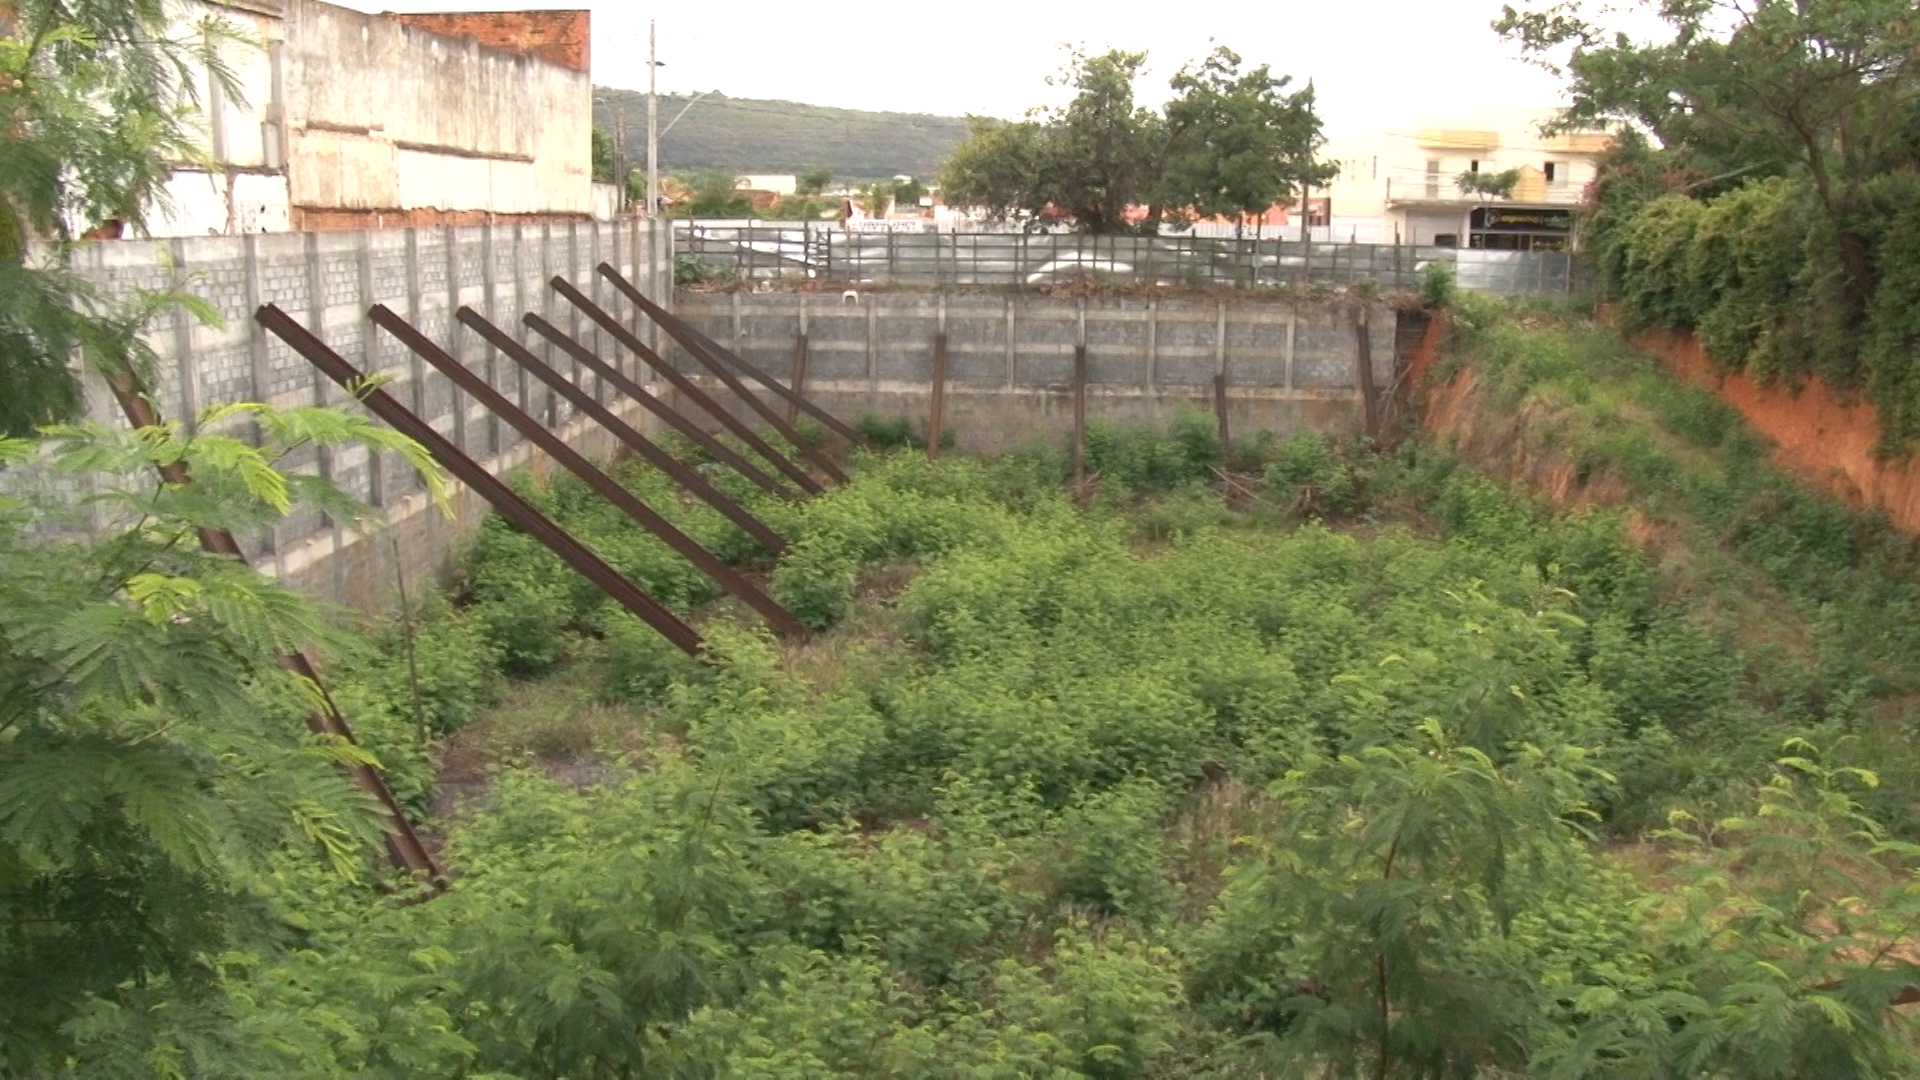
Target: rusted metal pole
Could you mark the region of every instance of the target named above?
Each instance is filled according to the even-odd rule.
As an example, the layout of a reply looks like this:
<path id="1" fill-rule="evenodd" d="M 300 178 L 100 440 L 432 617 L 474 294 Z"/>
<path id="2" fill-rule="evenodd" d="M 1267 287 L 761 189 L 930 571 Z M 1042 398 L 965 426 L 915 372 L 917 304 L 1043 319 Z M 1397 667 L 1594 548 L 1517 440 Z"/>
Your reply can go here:
<path id="1" fill-rule="evenodd" d="M 543 544 L 566 563 L 688 655 L 697 655 L 704 642 L 695 630 L 562 529 L 382 389 L 364 387 L 365 376 L 275 305 L 267 304 L 256 311 L 255 319 L 351 394 L 379 418 L 421 444 L 450 473 L 488 501 L 507 520 Z"/>
<path id="2" fill-rule="evenodd" d="M 632 519 L 716 582 L 720 587 L 760 613 L 776 631 L 784 635 L 806 637 L 805 626 L 733 567 L 693 540 L 535 419 L 385 306 L 376 304 L 369 311 L 370 318 L 450 379 Z"/>
<path id="3" fill-rule="evenodd" d="M 408 873 L 426 878 L 436 894 L 445 887 L 445 876 L 377 770 L 366 764 L 342 765 L 358 787 L 376 799 L 382 806 L 384 840 L 391 863 Z M 278 663 L 316 688 L 320 707 L 307 713 L 306 722 L 310 731 L 358 745 L 351 728 L 305 654 L 297 650 L 278 654 Z M 132 370 L 122 365 L 108 376 L 109 385 L 130 424 L 137 428 L 158 426 L 160 418 Z M 247 561 L 235 537 L 226 529 L 201 527 L 196 530 L 202 549 L 211 554 L 234 558 L 244 565 Z M 181 486 L 190 482 L 189 469 L 182 463 L 155 467 L 164 481 Z"/>
<path id="4" fill-rule="evenodd" d="M 844 483 L 847 479 L 844 473 L 816 447 L 804 439 L 779 413 L 757 395 L 749 391 L 719 358 L 696 341 L 686 350 L 702 367 L 759 416 L 816 468 L 837 483 Z M 602 262 L 600 272 L 618 277 L 617 270 Z M 778 386 L 770 377 L 765 385 Z M 669 334 L 681 340 L 668 326 Z M 689 343 L 681 341 L 684 348 Z"/>
<path id="5" fill-rule="evenodd" d="M 810 494 L 818 494 L 824 490 L 821 484 L 760 437 L 752 428 L 726 410 L 591 300 L 563 278 L 556 275 L 549 283 L 555 290 L 650 366 L 679 393 L 711 416 L 765 460 Z"/>
<path id="6" fill-rule="evenodd" d="M 1224 463 L 1231 457 L 1231 447 L 1229 427 L 1226 376 L 1223 372 L 1213 376 L 1214 392 L 1214 402 L 1217 419 L 1217 427 L 1221 458 Z"/>
<path id="7" fill-rule="evenodd" d="M 809 348 L 808 335 L 803 332 L 796 334 L 790 377 L 790 386 L 795 395 L 803 395 L 803 391 Z M 797 424 L 799 409 L 795 401 L 789 399 L 786 418 L 790 425 Z"/>
<path id="8" fill-rule="evenodd" d="M 703 346 L 713 355 L 728 363 L 798 409 L 805 412 L 839 435 L 856 444 L 864 441 L 859 432 L 806 398 L 798 389 L 788 389 L 709 337 L 647 297 L 608 264 L 602 262 L 598 269 L 604 278 L 691 353 L 695 345 Z"/>
<path id="9" fill-rule="evenodd" d="M 935 460 L 939 458 L 944 432 L 944 388 L 946 380 L 947 354 L 947 336 L 944 332 L 936 334 L 934 342 L 933 363 L 928 425 L 927 450 L 929 459 Z"/>
<path id="10" fill-rule="evenodd" d="M 754 465 L 743 456 L 702 429 L 696 424 L 598 356 L 591 350 L 536 314 L 528 313 L 521 318 L 523 323 L 645 408 L 708 454 L 731 467 L 766 492 L 791 502 L 802 497 L 798 492 Z"/>
<path id="11" fill-rule="evenodd" d="M 1085 344 L 1075 344 L 1072 383 L 1073 425 L 1072 463 L 1075 499 L 1082 497 L 1086 480 L 1085 461 L 1087 357 Z"/>
<path id="12" fill-rule="evenodd" d="M 456 317 L 535 377 L 609 431 L 640 458 L 666 474 L 685 489 L 734 523 L 769 551 L 777 555 L 787 547 L 784 539 L 693 469 L 666 452 L 512 338 L 469 307 L 461 307 Z"/>

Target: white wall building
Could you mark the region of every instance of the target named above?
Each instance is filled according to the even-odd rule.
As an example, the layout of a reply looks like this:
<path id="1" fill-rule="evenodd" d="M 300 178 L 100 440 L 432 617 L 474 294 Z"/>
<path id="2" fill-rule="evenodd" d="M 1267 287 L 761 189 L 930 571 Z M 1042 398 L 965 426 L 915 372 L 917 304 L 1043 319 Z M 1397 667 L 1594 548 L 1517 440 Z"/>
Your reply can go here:
<path id="1" fill-rule="evenodd" d="M 1320 193 L 1331 197 L 1331 239 L 1511 250 L 1558 250 L 1571 244 L 1574 213 L 1610 140 L 1604 132 L 1577 132 L 1548 137 L 1540 134 L 1540 126 L 1558 115 L 1554 108 L 1492 107 L 1476 109 L 1466 117 L 1420 116 L 1410 129 L 1382 131 L 1329 141 L 1321 154 L 1341 166 L 1339 176 Z M 1517 168 L 1521 177 L 1509 198 L 1489 200 L 1457 190 L 1456 179 L 1464 171 L 1499 172 Z"/>
<path id="2" fill-rule="evenodd" d="M 234 100 L 203 74 L 200 78 L 201 130 L 211 165 L 183 165 L 167 185 L 168 205 L 155 208 L 149 223 L 154 235 L 200 235 L 274 231 L 589 218 L 596 210 L 591 185 L 591 80 L 583 44 L 569 53 L 487 45 L 471 34 L 453 36 L 406 23 L 409 16 L 372 15 L 313 0 L 196 0 L 182 8 L 183 23 L 214 15 L 232 23 L 257 45 L 230 45 L 227 56 L 245 100 Z M 560 28 L 585 40 L 585 11 L 484 14 L 470 17 L 483 35 L 504 17 L 521 21 L 507 28 L 528 39 L 527 25 Z"/>

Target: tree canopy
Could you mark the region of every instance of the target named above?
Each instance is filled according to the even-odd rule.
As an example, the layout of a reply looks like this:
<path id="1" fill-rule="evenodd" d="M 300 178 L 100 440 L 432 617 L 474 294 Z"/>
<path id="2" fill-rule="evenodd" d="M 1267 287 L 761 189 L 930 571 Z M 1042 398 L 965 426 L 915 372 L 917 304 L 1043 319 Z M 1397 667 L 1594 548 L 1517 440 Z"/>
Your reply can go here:
<path id="1" fill-rule="evenodd" d="M 1135 207 L 1145 208 L 1146 227 L 1155 227 L 1163 214 L 1177 218 L 1258 213 L 1329 177 L 1329 167 L 1314 160 L 1322 139 L 1311 86 L 1288 93 L 1289 76 L 1274 77 L 1267 64 L 1243 71 L 1239 55 L 1221 46 L 1198 66 L 1183 67 L 1170 82 L 1175 93 L 1162 114 L 1136 105 L 1135 85 L 1146 63 L 1146 53 L 1115 50 L 1093 56 L 1075 50 L 1057 81 L 1075 91 L 1068 104 L 1015 121 L 969 117 L 969 137 L 953 153 L 940 177 L 947 203 L 977 207 L 998 219 L 1065 220 L 1084 231 L 1107 234 L 1133 226 Z"/>
<path id="2" fill-rule="evenodd" d="M 233 101 L 245 100 L 222 55 L 225 47 L 242 47 L 231 25 L 210 15 L 181 35 L 162 0 L 126 0 L 114 3 L 25 0 L 0 16 L 0 115 L 9 118 L 0 128 L 0 434 L 24 436 L 36 425 L 73 416 L 80 405 L 80 389 L 71 366 L 79 349 L 97 364 L 139 366 L 145 355 L 132 328 L 152 312 L 147 297 L 120 311 L 104 305 L 87 282 L 62 270 L 66 243 L 97 227 L 138 230 L 164 197 L 162 186 L 177 165 L 206 158 L 195 120 L 196 90 L 205 71 Z M 52 248 L 36 257 L 29 244 L 45 240 Z"/>
<path id="3" fill-rule="evenodd" d="M 1715 357 L 1765 378 L 1820 374 L 1840 388 L 1864 387 L 1879 409 L 1884 452 L 1908 450 L 1920 439 L 1920 322 L 1908 315 L 1920 269 L 1912 254 L 1911 227 L 1920 213 L 1920 20 L 1907 0 L 1703 0 L 1685 4 L 1643 0 L 1637 7 L 1660 31 L 1644 39 L 1608 30 L 1609 8 L 1581 2 L 1506 8 L 1494 27 L 1535 61 L 1566 76 L 1570 101 L 1562 126 L 1620 123 L 1626 131 L 1602 169 L 1586 237 L 1629 321 L 1700 330 Z"/>
<path id="4" fill-rule="evenodd" d="M 1273 77 L 1267 64 L 1242 73 L 1240 56 L 1222 45 L 1197 68 L 1185 67 L 1170 81 L 1176 95 L 1165 107 L 1166 144 L 1155 199 L 1157 205 L 1206 217 L 1260 214 L 1276 203 L 1292 203 L 1304 188 L 1324 183 L 1331 177 L 1332 163 L 1315 164 L 1314 153 L 1322 142 L 1312 85 L 1288 94 L 1289 76 Z"/>

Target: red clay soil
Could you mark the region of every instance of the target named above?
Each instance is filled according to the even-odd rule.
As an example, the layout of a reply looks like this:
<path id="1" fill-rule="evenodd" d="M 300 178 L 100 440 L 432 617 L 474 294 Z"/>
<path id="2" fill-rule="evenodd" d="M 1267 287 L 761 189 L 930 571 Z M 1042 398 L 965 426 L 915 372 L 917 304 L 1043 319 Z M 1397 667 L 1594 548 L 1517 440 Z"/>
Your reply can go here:
<path id="1" fill-rule="evenodd" d="M 1707 355 L 1693 335 L 1651 330 L 1632 339 L 1635 346 L 1657 358 L 1670 372 L 1711 391 L 1739 410 L 1749 423 L 1775 442 L 1774 461 L 1856 507 L 1880 507 L 1900 530 L 1920 535 L 1920 470 L 1909 464 L 1879 462 L 1872 451 L 1879 435 L 1874 407 L 1866 402 L 1848 403 L 1817 379 L 1796 391 L 1782 386 L 1760 386 L 1744 373 L 1728 374 Z"/>

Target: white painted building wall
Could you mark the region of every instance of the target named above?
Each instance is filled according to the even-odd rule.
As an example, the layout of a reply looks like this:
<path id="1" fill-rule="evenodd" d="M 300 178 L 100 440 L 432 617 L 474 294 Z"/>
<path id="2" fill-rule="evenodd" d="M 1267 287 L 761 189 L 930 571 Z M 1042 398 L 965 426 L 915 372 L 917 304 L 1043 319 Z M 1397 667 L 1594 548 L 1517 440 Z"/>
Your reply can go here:
<path id="1" fill-rule="evenodd" d="M 177 11 L 173 33 L 189 36 L 205 18 L 222 20 L 245 40 L 227 46 L 223 58 L 237 80 L 237 93 L 225 92 L 202 69 L 193 76 L 202 161 L 183 163 L 148 216 L 153 236 L 231 235 L 302 227 L 302 215 L 392 213 L 408 224 L 412 211 L 591 217 L 591 76 L 536 58 L 489 48 L 315 0 L 186 0 Z"/>

